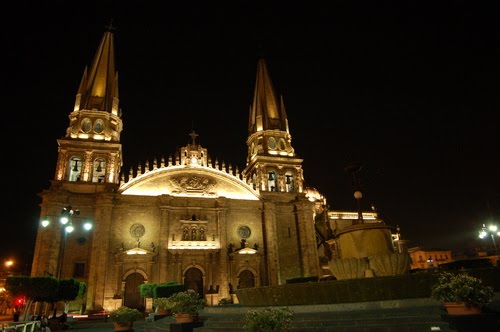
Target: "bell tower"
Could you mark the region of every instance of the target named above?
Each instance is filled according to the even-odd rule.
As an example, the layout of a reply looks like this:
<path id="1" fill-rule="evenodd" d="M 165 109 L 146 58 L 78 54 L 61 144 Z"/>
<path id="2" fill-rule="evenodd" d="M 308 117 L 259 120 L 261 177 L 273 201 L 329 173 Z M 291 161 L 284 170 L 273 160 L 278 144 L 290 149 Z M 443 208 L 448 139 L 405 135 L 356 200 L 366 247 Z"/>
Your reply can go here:
<path id="1" fill-rule="evenodd" d="M 79 183 L 101 183 L 118 184 L 120 169 L 122 165 L 122 148 L 120 142 L 120 135 L 123 126 L 119 107 L 118 88 L 118 74 L 115 68 L 115 57 L 113 28 L 109 27 L 102 37 L 99 47 L 94 57 L 90 70 L 86 67 L 76 96 L 74 108 L 69 115 L 69 125 L 63 138 L 58 139 L 58 158 L 55 176 L 55 180 Z"/>
<path id="2" fill-rule="evenodd" d="M 265 59 L 261 58 L 258 62 L 253 102 L 250 108 L 247 144 L 248 150 L 246 167 L 242 173 L 246 182 L 259 192 L 288 192 L 292 193 L 303 192 L 303 181 L 302 160 L 297 157 L 291 144 L 292 138 L 290 134 L 288 121 L 282 96 L 278 101 L 269 73 Z"/>

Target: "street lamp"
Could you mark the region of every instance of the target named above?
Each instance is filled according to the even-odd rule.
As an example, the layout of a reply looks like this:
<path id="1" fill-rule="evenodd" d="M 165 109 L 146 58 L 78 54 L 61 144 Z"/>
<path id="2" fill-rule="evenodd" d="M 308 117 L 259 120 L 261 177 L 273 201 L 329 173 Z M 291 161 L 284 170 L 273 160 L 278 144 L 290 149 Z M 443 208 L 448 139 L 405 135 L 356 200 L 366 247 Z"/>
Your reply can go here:
<path id="1" fill-rule="evenodd" d="M 9 276 L 11 275 L 11 268 L 14 264 L 14 261 L 10 259 L 6 261 L 5 260 L 4 264 L 6 268 L 6 275 Z"/>
<path id="2" fill-rule="evenodd" d="M 61 231 L 61 241 L 59 245 L 59 251 L 56 277 L 60 280 L 62 273 L 62 269 L 64 258 L 64 251 L 65 251 L 67 235 L 74 231 L 73 221 L 73 217 L 80 214 L 80 210 L 74 209 L 68 205 L 62 209 L 61 214 L 59 220 L 62 226 Z M 87 231 L 92 229 L 93 225 L 89 222 L 85 222 L 82 227 Z M 47 227 L 50 223 L 49 218 L 44 218 L 41 223 L 43 227 Z"/>
<path id="3" fill-rule="evenodd" d="M 358 174 L 361 170 L 362 169 L 362 165 L 355 163 L 351 163 L 344 168 L 345 171 L 352 176 L 352 184 L 354 189 L 354 193 L 353 195 L 357 202 L 358 217 L 357 222 L 354 223 L 360 224 L 364 223 L 362 210 L 361 207 L 361 199 L 363 195 L 361 191 L 360 179 Z"/>
<path id="4" fill-rule="evenodd" d="M 490 235 L 494 246 L 495 252 L 498 258 L 500 258 L 500 257 L 496 243 L 495 239 L 495 235 L 500 237 L 500 231 L 498 231 L 498 227 L 496 225 L 492 224 L 490 224 L 487 228 L 485 224 L 483 224 L 483 226 L 479 233 L 479 238 L 483 239 L 484 238 L 488 235 Z"/>

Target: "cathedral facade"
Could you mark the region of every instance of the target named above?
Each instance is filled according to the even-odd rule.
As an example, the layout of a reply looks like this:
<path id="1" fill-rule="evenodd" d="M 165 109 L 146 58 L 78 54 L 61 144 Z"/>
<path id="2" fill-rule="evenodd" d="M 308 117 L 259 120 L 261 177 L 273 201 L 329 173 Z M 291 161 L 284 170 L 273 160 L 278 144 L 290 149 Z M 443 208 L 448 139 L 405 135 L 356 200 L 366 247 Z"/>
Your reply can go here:
<path id="1" fill-rule="evenodd" d="M 137 289 L 140 284 L 176 281 L 213 299 L 230 298 L 237 288 L 281 285 L 291 278 L 317 276 L 322 274 L 317 246 L 318 242 L 315 227 L 318 205 L 324 204 L 321 195 L 305 187 L 301 159 L 295 154 L 283 100 L 277 97 L 265 60 L 258 60 L 254 96 L 249 116 L 246 166 L 242 170 L 211 159 L 207 148 L 197 143 L 197 134 L 192 131 L 190 143 L 180 148 L 175 157 L 147 163 L 135 172 L 122 170 L 123 159 L 120 138 L 123 125 L 118 95 L 118 76 L 115 68 L 114 33 L 106 30 L 90 67 L 85 69 L 75 100 L 74 108 L 69 114 L 69 124 L 65 136 L 58 140 L 58 158 L 54 177 L 49 188 L 40 193 L 41 199 L 40 224 L 37 236 L 32 271 L 33 276 L 49 275 L 59 278 L 74 278 L 87 284 L 86 309 L 112 309 L 121 305 L 138 308 L 146 306 Z M 68 217 L 66 225 L 61 223 L 61 217 Z"/>

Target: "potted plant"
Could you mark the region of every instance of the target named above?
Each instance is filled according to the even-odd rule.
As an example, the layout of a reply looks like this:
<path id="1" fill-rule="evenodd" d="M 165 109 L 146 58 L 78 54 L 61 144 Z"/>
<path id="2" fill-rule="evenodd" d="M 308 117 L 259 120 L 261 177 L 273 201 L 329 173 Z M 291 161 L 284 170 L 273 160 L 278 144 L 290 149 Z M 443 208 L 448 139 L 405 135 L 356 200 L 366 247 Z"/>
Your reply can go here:
<path id="1" fill-rule="evenodd" d="M 491 302 L 494 295 L 493 288 L 483 284 L 481 279 L 471 276 L 466 273 L 459 273 L 455 274 L 447 272 L 441 272 L 438 277 L 437 283 L 432 286 L 431 297 L 442 302 L 449 314 L 476 314 L 481 312 L 483 306 Z"/>
<path id="2" fill-rule="evenodd" d="M 277 308 L 270 307 L 262 309 L 254 310 L 250 310 L 245 314 L 244 323 L 245 321 L 244 327 L 246 332 L 277 332 L 286 331 L 290 327 L 293 316 L 293 311 L 287 307 Z"/>
<path id="3" fill-rule="evenodd" d="M 190 288 L 189 290 L 180 292 L 174 294 L 168 298 L 168 304 L 167 304 L 175 315 L 176 322 L 192 322 L 204 305 L 204 300 L 200 298 L 199 294 Z"/>
<path id="4" fill-rule="evenodd" d="M 155 311 L 157 315 L 169 315 L 171 312 L 171 303 L 167 297 L 161 297 L 153 299 L 153 304 L 155 307 Z"/>
<path id="5" fill-rule="evenodd" d="M 143 317 L 142 313 L 136 309 L 127 307 L 126 306 L 122 306 L 110 312 L 109 317 L 114 323 L 114 331 L 127 331 L 132 330 L 133 322 Z"/>

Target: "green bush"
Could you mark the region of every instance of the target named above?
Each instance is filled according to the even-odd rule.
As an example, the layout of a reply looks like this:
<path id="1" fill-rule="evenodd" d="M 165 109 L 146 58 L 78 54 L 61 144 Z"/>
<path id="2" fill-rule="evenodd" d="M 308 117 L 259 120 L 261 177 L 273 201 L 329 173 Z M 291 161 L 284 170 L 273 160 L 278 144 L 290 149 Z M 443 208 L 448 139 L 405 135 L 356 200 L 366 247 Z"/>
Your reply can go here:
<path id="1" fill-rule="evenodd" d="M 293 311 L 287 307 L 277 308 L 270 307 L 268 308 L 253 310 L 248 311 L 245 316 L 245 322 L 244 327 L 246 332 L 280 332 L 285 330 L 290 327 L 293 316 Z"/>
<path id="2" fill-rule="evenodd" d="M 188 291 L 178 292 L 171 296 L 167 300 L 168 304 L 167 305 L 172 311 L 174 313 L 184 313 L 195 314 L 199 312 L 199 310 L 203 309 L 204 304 L 204 300 L 200 298 L 199 294 L 190 288 Z"/>
<path id="3" fill-rule="evenodd" d="M 146 283 L 139 285 L 139 291 L 142 298 L 152 298 L 154 297 L 155 289 L 157 286 L 157 284 L 151 283 Z"/>
<path id="4" fill-rule="evenodd" d="M 136 309 L 131 308 L 124 306 L 122 306 L 110 312 L 109 316 L 110 318 L 113 322 L 121 324 L 125 324 L 133 322 L 143 317 L 142 313 Z"/>
<path id="5" fill-rule="evenodd" d="M 153 297 L 156 298 L 164 297 L 167 298 L 171 296 L 176 293 L 181 292 L 186 290 L 186 287 L 174 281 L 169 282 L 157 284 L 155 288 L 153 290 Z"/>
<path id="6" fill-rule="evenodd" d="M 153 304 L 155 308 L 158 308 L 166 310 L 170 310 L 170 303 L 169 298 L 164 297 L 161 297 L 153 299 Z"/>
<path id="7" fill-rule="evenodd" d="M 442 302 L 464 302 L 480 306 L 490 303 L 494 295 L 493 288 L 483 284 L 481 279 L 471 276 L 466 273 L 453 274 L 448 272 L 441 272 L 437 282 L 432 289 L 432 297 Z"/>
<path id="8" fill-rule="evenodd" d="M 312 276 L 310 277 L 300 277 L 288 279 L 286 280 L 286 284 L 302 283 L 309 282 L 317 282 L 319 281 L 319 277 L 317 276 Z"/>

